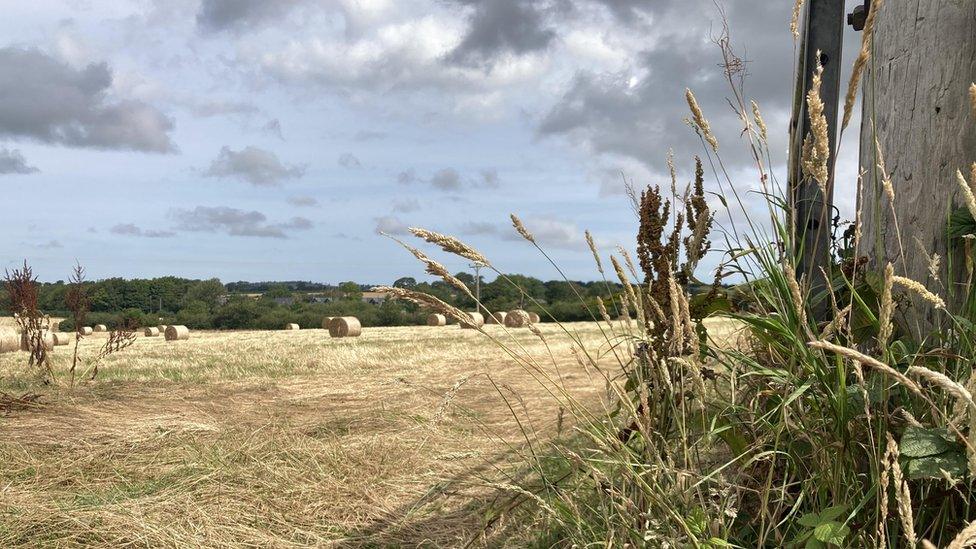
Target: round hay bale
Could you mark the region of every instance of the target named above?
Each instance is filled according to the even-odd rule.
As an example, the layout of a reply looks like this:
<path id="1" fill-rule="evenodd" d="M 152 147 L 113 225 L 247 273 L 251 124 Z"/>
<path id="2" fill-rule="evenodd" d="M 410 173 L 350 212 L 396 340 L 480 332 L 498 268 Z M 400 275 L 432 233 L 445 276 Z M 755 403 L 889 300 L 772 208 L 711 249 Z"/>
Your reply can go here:
<path id="1" fill-rule="evenodd" d="M 72 338 L 73 334 L 61 332 L 52 332 L 53 337 L 55 346 L 64 346 L 69 345 Z"/>
<path id="2" fill-rule="evenodd" d="M 108 331 L 106 325 L 100 324 L 94 326 L 94 332 L 97 333 L 104 333 Z"/>
<path id="3" fill-rule="evenodd" d="M 541 319 L 539 315 L 537 313 L 533 312 L 528 312 L 529 318 L 529 322 L 533 324 L 535 324 L 540 323 Z"/>
<path id="4" fill-rule="evenodd" d="M 86 336 L 89 336 L 93 334 L 93 328 L 89 327 L 83 327 L 77 330 L 80 335 Z"/>
<path id="5" fill-rule="evenodd" d="M 459 323 L 462 329 L 476 329 L 480 328 L 484 326 L 485 322 L 484 316 L 480 313 L 476 312 L 470 312 L 466 314 L 470 317 L 470 321 L 467 320 Z"/>
<path id="6" fill-rule="evenodd" d="M 505 318 L 505 326 L 509 328 L 521 328 L 526 327 L 529 323 L 529 315 L 525 310 L 518 309 L 508 312 Z"/>
<path id="7" fill-rule="evenodd" d="M 328 330 L 332 327 L 331 326 L 332 321 L 337 317 L 335 317 L 328 316 L 323 319 L 322 326 L 323 329 Z"/>
<path id="8" fill-rule="evenodd" d="M 165 334 L 166 328 L 169 326 L 162 324 L 161 324 L 156 327 L 160 334 Z"/>
<path id="9" fill-rule="evenodd" d="M 144 329 L 144 336 L 147 337 L 158 337 L 161 333 L 161 331 L 156 327 L 149 327 Z"/>
<path id="10" fill-rule="evenodd" d="M 295 331 L 300 330 L 300 328 L 299 324 L 293 323 L 288 323 L 290 324 L 286 324 L 284 330 L 289 331 Z"/>
<path id="11" fill-rule="evenodd" d="M 447 324 L 447 319 L 445 315 L 439 314 L 430 314 L 427 318 L 427 326 L 437 327 L 446 326 Z"/>
<path id="12" fill-rule="evenodd" d="M 331 321 L 329 328 L 330 336 L 334 338 L 357 337 L 361 335 L 362 329 L 360 321 L 355 317 L 336 317 Z"/>
<path id="13" fill-rule="evenodd" d="M 2 328 L 0 331 L 0 353 L 14 352 L 20 350 L 21 346 L 20 336 L 15 329 Z"/>
<path id="14" fill-rule="evenodd" d="M 50 332 L 44 332 L 42 335 L 42 343 L 45 350 L 50 351 L 54 349 L 55 345 L 55 340 L 53 334 Z M 22 333 L 20 341 L 20 350 L 25 351 L 29 351 L 30 349 L 28 338 L 26 333 Z"/>
<path id="15" fill-rule="evenodd" d="M 165 335 L 166 341 L 175 341 L 188 340 L 189 338 L 190 331 L 187 327 L 171 325 L 166 328 Z"/>
<path id="16" fill-rule="evenodd" d="M 496 312 L 488 315 L 486 319 L 486 324 L 499 325 L 503 325 L 507 316 L 507 312 Z"/>

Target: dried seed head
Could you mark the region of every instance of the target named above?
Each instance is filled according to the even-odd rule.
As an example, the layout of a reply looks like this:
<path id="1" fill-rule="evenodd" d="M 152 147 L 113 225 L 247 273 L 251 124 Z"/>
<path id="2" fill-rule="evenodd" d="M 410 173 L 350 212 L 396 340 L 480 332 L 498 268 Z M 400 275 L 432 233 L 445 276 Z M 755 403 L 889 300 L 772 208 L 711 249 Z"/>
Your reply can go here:
<path id="1" fill-rule="evenodd" d="M 427 256 L 421 251 L 392 236 L 385 233 L 380 233 L 394 240 L 414 255 L 419 260 L 425 264 L 428 273 L 439 277 L 447 283 L 459 289 L 472 299 L 476 299 L 469 288 L 460 280 L 451 274 L 445 266 Z"/>
<path id="2" fill-rule="evenodd" d="M 587 229 L 585 232 L 585 238 L 597 266 L 598 271 L 602 276 L 604 273 L 603 266 L 594 240 L 590 232 Z"/>
<path id="3" fill-rule="evenodd" d="M 465 244 L 456 238 L 420 228 L 409 228 L 410 232 L 416 236 L 429 242 L 439 246 L 445 251 L 457 255 L 489 267 L 490 263 L 486 257 L 473 248 Z"/>
<path id="4" fill-rule="evenodd" d="M 800 15 L 802 8 L 804 4 L 804 0 L 795 0 L 790 27 L 793 36 L 795 41 L 799 39 L 800 34 L 799 25 Z"/>
<path id="5" fill-rule="evenodd" d="M 601 296 L 597 296 L 597 306 L 602 318 L 609 324 L 611 324 L 611 318 L 606 308 L 606 306 Z"/>
<path id="6" fill-rule="evenodd" d="M 875 139 L 877 161 L 876 165 L 881 173 L 882 179 L 882 187 L 891 204 L 894 204 L 895 196 L 892 181 L 886 169 L 885 159 L 878 138 Z"/>
<path id="7" fill-rule="evenodd" d="M 402 299 L 433 310 L 438 313 L 443 314 L 452 318 L 461 323 L 470 322 L 471 316 L 455 307 L 446 303 L 435 297 L 425 293 L 401 288 L 382 286 L 372 288 L 373 291 L 385 293 L 393 299 Z"/>
<path id="8" fill-rule="evenodd" d="M 703 137 L 717 154 L 718 148 L 718 141 L 712 133 L 710 126 L 701 109 L 692 91 L 686 87 L 686 99 L 692 114 L 692 119 L 694 124 L 701 133 Z"/>
<path id="9" fill-rule="evenodd" d="M 970 392 L 962 385 L 952 380 L 944 374 L 932 370 L 922 366 L 910 366 L 907 371 L 908 374 L 925 380 L 933 385 L 938 386 L 957 399 L 970 407 L 971 411 L 976 411 L 976 405 Z"/>
<path id="10" fill-rule="evenodd" d="M 969 96 L 973 113 L 974 118 L 976 118 L 976 83 L 972 83 L 969 89 Z"/>
<path id="11" fill-rule="evenodd" d="M 930 291 L 922 284 L 914 280 L 898 276 L 893 276 L 893 282 L 916 293 L 925 300 L 932 304 L 938 309 L 944 309 L 946 306 L 945 302 L 938 296 Z"/>
<path id="12" fill-rule="evenodd" d="M 825 115 L 825 105 L 822 100 L 820 93 L 824 68 L 818 61 L 817 67 L 814 74 L 811 88 L 806 97 L 811 132 L 804 140 L 804 148 L 801 162 L 803 170 L 806 175 L 815 179 L 820 187 L 823 194 L 827 194 L 826 188 L 829 178 L 829 169 L 830 149 L 828 125 Z M 818 51 L 818 60 L 820 56 Z"/>
<path id="13" fill-rule="evenodd" d="M 965 205 L 974 219 L 976 219 L 976 198 L 972 189 L 962 173 L 961 170 L 957 170 L 957 181 L 962 194 Z"/>
<path id="14" fill-rule="evenodd" d="M 759 129 L 759 135 L 763 141 L 767 141 L 768 134 L 766 125 L 759 109 L 758 105 L 755 101 L 751 101 L 751 104 L 754 118 Z"/>
<path id="15" fill-rule="evenodd" d="M 906 542 L 908 547 L 917 547 L 917 542 L 914 523 L 914 514 L 909 487 L 904 477 L 900 466 L 898 445 L 890 433 L 887 433 L 887 450 L 890 455 L 889 465 L 894 486 L 898 512 Z"/>
<path id="16" fill-rule="evenodd" d="M 912 380 L 897 370 L 878 360 L 852 349 L 821 340 L 808 343 L 811 348 L 832 352 L 847 357 L 873 369 L 883 373 L 893 378 L 909 390 L 917 395 L 922 396 L 922 392 L 919 386 Z"/>
<path id="17" fill-rule="evenodd" d="M 883 283 L 882 293 L 880 297 L 879 318 L 879 327 L 878 346 L 879 350 L 884 351 L 892 334 L 893 327 L 892 320 L 894 309 L 892 294 L 892 289 L 894 281 L 894 269 L 892 264 L 888 263 L 885 268 Z"/>
<path id="18" fill-rule="evenodd" d="M 800 322 L 803 326 L 807 326 L 807 317 L 805 307 L 805 301 L 803 297 L 800 285 L 797 279 L 793 265 L 788 262 L 784 262 L 783 268 L 787 284 L 790 290 L 793 303 L 799 317 Z"/>
<path id="19" fill-rule="evenodd" d="M 847 127 L 852 117 L 854 104 L 856 100 L 857 90 L 868 61 L 871 55 L 871 48 L 875 23 L 876 15 L 880 11 L 883 0 L 876 0 L 872 5 L 866 20 L 862 35 L 862 44 L 859 54 L 854 63 L 846 97 L 845 99 L 842 126 L 842 130 Z"/>
<path id="20" fill-rule="evenodd" d="M 947 549 L 963 549 L 976 545 L 976 521 L 972 521 L 966 528 L 962 530 L 946 548 Z"/>
<path id="21" fill-rule="evenodd" d="M 519 234 L 525 239 L 531 243 L 536 244 L 536 241 L 534 237 L 526 228 L 522 222 L 515 214 L 511 214 L 510 216 L 514 227 Z"/>

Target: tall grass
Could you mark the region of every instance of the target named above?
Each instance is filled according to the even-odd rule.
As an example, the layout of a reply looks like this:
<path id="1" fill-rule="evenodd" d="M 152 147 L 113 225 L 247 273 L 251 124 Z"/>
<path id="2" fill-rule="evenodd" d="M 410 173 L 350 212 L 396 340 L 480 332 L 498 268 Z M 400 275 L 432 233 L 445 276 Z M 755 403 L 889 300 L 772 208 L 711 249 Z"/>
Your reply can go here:
<path id="1" fill-rule="evenodd" d="M 522 456 L 533 474 L 514 477 L 498 513 L 530 513 L 544 524 L 537 541 L 540 546 L 765 547 L 967 547 L 976 543 L 976 508 L 971 485 L 976 473 L 976 377 L 972 374 L 976 325 L 972 314 L 948 309 L 941 291 L 900 275 L 892 264 L 872 267 L 858 255 L 861 220 L 854 221 L 851 246 L 835 245 L 834 263 L 825 271 L 826 288 L 813 293 L 807 280 L 797 276 L 798 235 L 790 233 L 788 196 L 776 177 L 759 108 L 745 98 L 729 43 L 720 41 L 731 91 L 730 104 L 739 111 L 746 146 L 755 160 L 758 191 L 750 199 L 764 201 L 769 215 L 763 223 L 749 218 L 740 182 L 729 176 L 708 122 L 690 89 L 687 94 L 693 130 L 701 137 L 711 185 L 723 189 L 726 219 L 743 219 L 744 227 L 720 228 L 726 247 L 715 281 L 735 274 L 742 307 L 731 310 L 728 295 L 717 286 L 706 296 L 692 296 L 687 291 L 718 215 L 705 202 L 703 162 L 696 163 L 696 181 L 682 192 L 674 179 L 670 191 L 652 187 L 631 194 L 639 214 L 638 265 L 622 250 L 608 262 L 625 289 L 610 306 L 629 315 L 626 322 L 615 321 L 604 304 L 590 314 L 605 338 L 599 348 L 586 348 L 568 328 L 564 330 L 581 365 L 604 377 L 610 397 L 602 410 L 585 407 L 508 338 L 496 338 L 502 350 L 536 374 L 541 388 L 554 394 L 573 415 L 574 436 L 541 447 L 536 443 Z M 826 186 L 827 147 L 817 135 L 807 138 L 805 174 Z M 449 252 L 493 266 L 481 253 L 451 237 L 420 229 L 413 232 Z M 722 316 L 742 327 L 741 337 L 731 346 L 706 331 L 704 317 Z M 937 330 L 921 335 L 912 319 L 920 306 L 937 310 Z M 406 290 L 399 295 L 451 315 L 464 314 Z M 513 215 L 516 231 L 552 262 L 528 229 Z M 950 228 L 961 236 L 973 234 L 976 224 L 965 218 Z M 588 237 L 600 276 L 605 276 L 603 255 Z M 825 119 L 813 123 L 826 136 Z M 973 263 L 971 257 L 949 259 Z"/>

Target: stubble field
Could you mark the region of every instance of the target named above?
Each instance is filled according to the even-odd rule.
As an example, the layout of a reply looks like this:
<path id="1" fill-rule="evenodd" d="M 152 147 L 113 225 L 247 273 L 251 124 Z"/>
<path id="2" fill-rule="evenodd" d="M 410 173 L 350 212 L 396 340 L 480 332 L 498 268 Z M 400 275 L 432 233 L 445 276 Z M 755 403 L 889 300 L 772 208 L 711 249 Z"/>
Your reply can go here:
<path id="1" fill-rule="evenodd" d="M 158 546 L 445 546 L 517 544 L 525 523 L 513 530 L 504 516 L 485 533 L 484 503 L 504 492 L 509 475 L 517 474 L 521 452 L 543 448 L 551 438 L 571 436 L 570 413 L 560 413 L 560 392 L 600 411 L 608 393 L 606 377 L 577 361 L 560 326 L 541 324 L 543 339 L 527 330 L 509 332 L 496 325 L 485 330 L 524 358 L 516 361 L 485 335 L 453 326 L 366 329 L 359 339 L 332 339 L 322 330 L 266 332 L 197 332 L 181 343 L 140 337 L 133 347 L 106 359 L 94 381 L 66 382 L 71 347 L 57 347 L 54 365 L 62 376 L 58 385 L 40 388 L 25 370 L 24 353 L 0 354 L 0 390 L 13 394 L 41 392 L 40 406 L 0 416 L 0 547 Z M 567 325 L 595 356 L 611 354 L 608 340 L 594 322 Z M 106 339 L 97 335 L 83 340 L 80 355 L 91 356 Z M 606 356 L 606 372 L 612 373 L 614 362 Z"/>

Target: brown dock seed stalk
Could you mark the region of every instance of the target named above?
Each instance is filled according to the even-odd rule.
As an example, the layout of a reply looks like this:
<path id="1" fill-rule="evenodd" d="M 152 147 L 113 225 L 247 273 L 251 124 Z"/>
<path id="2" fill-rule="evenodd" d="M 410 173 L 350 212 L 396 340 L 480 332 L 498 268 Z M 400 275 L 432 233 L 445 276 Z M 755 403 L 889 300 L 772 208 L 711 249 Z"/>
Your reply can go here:
<path id="1" fill-rule="evenodd" d="M 915 382 L 897 370 L 878 360 L 852 349 L 821 340 L 808 343 L 811 348 L 832 352 L 857 361 L 862 364 L 887 375 L 893 378 L 909 390 L 918 395 L 923 396 L 921 389 Z"/>
<path id="2" fill-rule="evenodd" d="M 893 276 L 893 282 L 916 293 L 925 300 L 932 304 L 938 309 L 944 309 L 946 306 L 945 302 L 938 296 L 927 289 L 923 284 L 911 279 L 899 276 Z"/>
<path id="3" fill-rule="evenodd" d="M 518 233 L 520 235 L 526 240 L 536 245 L 536 241 L 534 237 L 527 229 L 519 218 L 514 214 L 510 214 L 511 219 L 514 227 Z"/>
<path id="4" fill-rule="evenodd" d="M 695 125 L 701 132 L 703 137 L 706 141 L 710 145 L 714 152 L 718 153 L 718 141 L 712 133 L 710 126 L 701 109 L 691 89 L 686 88 L 686 100 L 693 116 L 693 121 Z"/>
<path id="5" fill-rule="evenodd" d="M 880 297 L 878 347 L 882 352 L 886 348 L 893 329 L 892 320 L 894 309 L 892 294 L 892 290 L 894 281 L 894 270 L 893 265 L 889 262 L 886 266 L 883 281 L 882 293 Z"/>
<path id="6" fill-rule="evenodd" d="M 445 251 L 457 255 L 489 267 L 491 264 L 486 257 L 476 250 L 465 244 L 456 238 L 420 228 L 410 228 L 409 231 L 416 236 L 426 241 L 440 246 Z"/>
<path id="7" fill-rule="evenodd" d="M 804 4 L 804 0 L 795 0 L 790 27 L 790 29 L 795 41 L 799 39 L 800 35 L 799 24 L 801 11 Z"/>
<path id="8" fill-rule="evenodd" d="M 810 122 L 811 132 L 804 140 L 801 162 L 804 173 L 817 181 L 822 193 L 826 195 L 826 188 L 829 178 L 829 171 L 828 166 L 830 155 L 828 124 L 824 113 L 825 107 L 820 94 L 824 67 L 818 62 L 811 88 L 807 95 L 808 114 Z M 821 53 L 818 52 L 818 60 Z"/>
<path id="9" fill-rule="evenodd" d="M 759 135 L 763 142 L 768 141 L 768 134 L 766 125 L 760 111 L 758 104 L 753 100 L 751 103 L 754 118 L 757 125 L 759 129 Z"/>
<path id="10" fill-rule="evenodd" d="M 943 389 L 957 399 L 969 406 L 972 411 L 976 411 L 976 405 L 971 394 L 965 387 L 949 378 L 950 377 L 922 366 L 910 366 L 907 371 L 908 375 L 915 376 Z"/>
<path id="11" fill-rule="evenodd" d="M 866 20 L 862 35 L 862 42 L 860 52 L 854 63 L 846 97 L 844 106 L 842 126 L 842 131 L 848 126 L 853 114 L 853 108 L 856 98 L 859 85 L 865 68 L 871 56 L 871 48 L 876 16 L 880 10 L 884 0 L 875 0 L 872 5 Z"/>

